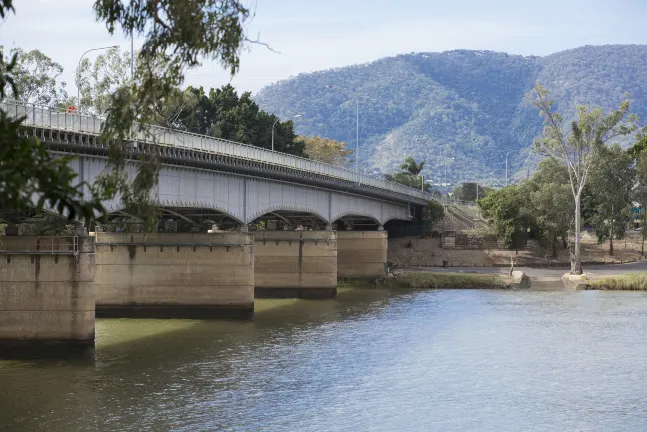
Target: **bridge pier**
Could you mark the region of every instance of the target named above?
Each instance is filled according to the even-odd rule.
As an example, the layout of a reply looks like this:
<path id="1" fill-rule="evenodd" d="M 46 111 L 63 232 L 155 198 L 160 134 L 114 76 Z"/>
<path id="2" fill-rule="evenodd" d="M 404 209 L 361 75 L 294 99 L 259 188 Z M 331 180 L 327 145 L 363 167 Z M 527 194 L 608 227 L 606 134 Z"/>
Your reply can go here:
<path id="1" fill-rule="evenodd" d="M 253 315 L 254 289 L 254 258 L 252 235 L 241 232 L 221 232 L 212 234 L 147 234 L 97 233 L 96 272 L 96 313 L 98 317 L 207 318 L 240 317 L 249 318 Z"/>
<path id="2" fill-rule="evenodd" d="M 46 357 L 50 355 L 89 355 L 94 347 L 95 325 L 94 303 L 95 253 L 94 239 L 90 237 L 58 237 L 14 236 L 3 238 L 0 248 L 0 304 L 2 308 L 0 315 L 0 357 Z"/>
<path id="3" fill-rule="evenodd" d="M 327 231 L 259 231 L 255 233 L 254 270 L 255 298 L 330 298 L 336 296 L 337 286 L 337 232 Z"/>
<path id="4" fill-rule="evenodd" d="M 386 275 L 387 262 L 388 234 L 383 228 L 378 231 L 338 231 L 337 270 L 339 278 L 349 278 L 376 279 Z"/>

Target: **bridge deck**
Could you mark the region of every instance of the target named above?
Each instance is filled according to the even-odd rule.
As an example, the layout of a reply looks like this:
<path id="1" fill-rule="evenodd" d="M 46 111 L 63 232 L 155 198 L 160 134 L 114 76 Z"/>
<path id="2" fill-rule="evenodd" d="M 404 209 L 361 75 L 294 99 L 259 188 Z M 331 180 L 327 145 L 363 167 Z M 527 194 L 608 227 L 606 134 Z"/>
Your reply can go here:
<path id="1" fill-rule="evenodd" d="M 339 167 L 254 146 L 152 125 L 137 125 L 134 140 L 139 144 L 147 144 L 169 149 L 171 155 L 183 150 L 211 155 L 220 155 L 239 160 L 248 161 L 268 166 L 285 168 L 290 170 L 355 184 L 363 189 L 372 189 L 386 196 L 398 196 L 399 199 L 421 204 L 432 199 L 431 194 L 420 190 L 382 179 L 372 177 Z M 101 117 L 70 113 L 17 101 L 5 101 L 0 105 L 13 117 L 25 116 L 24 125 L 54 131 L 99 137 L 105 120 Z M 100 146 L 99 140 L 93 140 L 84 144 Z M 82 137 L 78 142 L 84 143 Z"/>

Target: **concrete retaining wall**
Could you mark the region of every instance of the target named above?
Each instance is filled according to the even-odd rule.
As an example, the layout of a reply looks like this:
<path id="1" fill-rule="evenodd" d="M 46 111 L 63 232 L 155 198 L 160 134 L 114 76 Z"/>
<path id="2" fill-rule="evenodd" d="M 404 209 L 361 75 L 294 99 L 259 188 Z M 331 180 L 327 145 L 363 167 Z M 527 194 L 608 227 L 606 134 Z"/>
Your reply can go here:
<path id="1" fill-rule="evenodd" d="M 0 350 L 0 354 L 19 354 L 22 350 L 39 352 L 44 349 L 52 349 L 77 347 L 84 351 L 94 346 L 95 323 L 95 293 L 94 288 L 95 268 L 94 239 L 89 237 L 69 237 L 57 238 L 47 237 L 18 236 L 0 238 Z M 78 254 L 69 253 L 76 250 Z"/>
<path id="2" fill-rule="evenodd" d="M 388 235 L 386 231 L 339 231 L 337 245 L 337 273 L 339 277 L 352 278 L 362 278 L 373 279 L 385 276 L 386 272 L 388 241 Z"/>
<path id="3" fill-rule="evenodd" d="M 98 317 L 216 318 L 221 317 L 251 317 L 253 313 L 254 291 L 254 254 L 252 237 L 249 233 L 223 232 L 212 234 L 146 234 L 96 233 L 97 242 L 96 263 L 96 309 Z"/>
<path id="4" fill-rule="evenodd" d="M 257 231 L 255 235 L 255 262 L 254 273 L 255 293 L 256 297 L 325 298 L 336 296 L 337 278 L 337 233 L 332 231 Z"/>

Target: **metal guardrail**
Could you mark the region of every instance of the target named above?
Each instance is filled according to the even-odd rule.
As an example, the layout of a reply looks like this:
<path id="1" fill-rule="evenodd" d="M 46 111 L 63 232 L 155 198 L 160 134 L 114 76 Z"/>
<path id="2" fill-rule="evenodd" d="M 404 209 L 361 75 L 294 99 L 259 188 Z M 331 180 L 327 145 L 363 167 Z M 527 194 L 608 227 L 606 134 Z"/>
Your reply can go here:
<path id="1" fill-rule="evenodd" d="M 0 240 L 0 255 L 71 255 L 78 256 L 79 250 L 79 241 L 77 236 L 3 236 Z"/>
<path id="2" fill-rule="evenodd" d="M 151 125 L 136 125 L 133 139 L 139 142 L 184 149 L 188 149 L 224 155 L 276 165 L 326 176 L 394 192 L 424 200 L 432 200 L 430 193 L 386 180 L 372 177 L 364 174 L 359 174 L 347 169 L 242 143 Z M 2 101 L 0 105 L 11 116 L 15 118 L 25 116 L 24 125 L 77 133 L 100 135 L 105 121 L 102 117 L 66 112 L 19 101 Z"/>

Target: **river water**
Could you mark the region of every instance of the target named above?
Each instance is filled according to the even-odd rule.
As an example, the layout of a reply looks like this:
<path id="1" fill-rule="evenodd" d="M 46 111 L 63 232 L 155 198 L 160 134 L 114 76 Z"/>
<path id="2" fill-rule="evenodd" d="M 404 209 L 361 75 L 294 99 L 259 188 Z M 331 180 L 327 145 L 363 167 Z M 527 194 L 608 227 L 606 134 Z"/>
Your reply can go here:
<path id="1" fill-rule="evenodd" d="M 641 293 L 496 291 L 453 290 L 401 292 L 365 289 L 341 290 L 337 299 L 320 301 L 284 300 L 260 300 L 252 322 L 163 321 L 159 320 L 98 320 L 95 361 L 0 361 L 0 431 L 305 431 L 647 431 L 647 295 Z"/>

